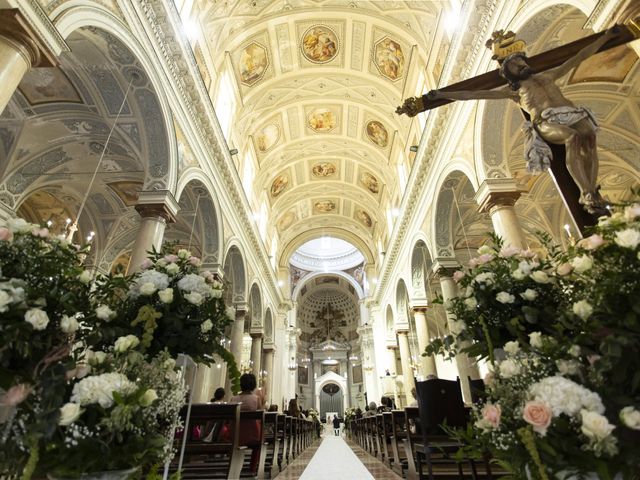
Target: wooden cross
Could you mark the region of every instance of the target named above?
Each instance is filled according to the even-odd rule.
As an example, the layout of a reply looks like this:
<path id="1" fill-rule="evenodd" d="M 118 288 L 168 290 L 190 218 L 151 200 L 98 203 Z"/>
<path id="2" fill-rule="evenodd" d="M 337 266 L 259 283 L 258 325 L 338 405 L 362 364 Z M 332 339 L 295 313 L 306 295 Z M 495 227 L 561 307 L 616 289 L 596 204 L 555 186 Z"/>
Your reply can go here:
<path id="1" fill-rule="evenodd" d="M 569 173 L 566 164 L 565 149 L 564 145 L 549 144 L 553 154 L 553 160 L 549 171 L 566 207 L 580 231 L 584 234 L 584 228 L 597 224 L 597 216 L 588 213 L 578 201 L 580 194 L 579 188 Z M 606 33 L 600 32 L 528 58 L 527 62 L 534 74 L 549 70 L 561 65 Z M 499 74 L 499 68 L 486 73 L 445 87 L 438 91 L 445 92 L 491 90 L 506 85 L 508 81 Z M 598 49 L 596 53 L 602 52 L 638 39 L 640 35 L 640 18 L 636 18 L 627 25 L 617 25 L 617 34 Z M 421 97 L 422 107 L 419 111 L 427 111 L 450 103 L 455 100 L 443 99 L 429 99 L 426 94 Z M 401 114 L 408 112 L 399 106 L 395 113 Z M 525 118 L 529 120 L 527 113 L 523 111 Z"/>

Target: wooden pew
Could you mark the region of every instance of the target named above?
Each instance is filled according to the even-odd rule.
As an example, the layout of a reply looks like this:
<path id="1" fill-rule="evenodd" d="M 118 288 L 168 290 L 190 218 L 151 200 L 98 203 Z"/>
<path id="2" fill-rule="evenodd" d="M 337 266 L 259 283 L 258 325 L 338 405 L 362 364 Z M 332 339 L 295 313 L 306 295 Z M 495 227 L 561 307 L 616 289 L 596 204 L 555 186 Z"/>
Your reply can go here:
<path id="1" fill-rule="evenodd" d="M 382 424 L 384 440 L 384 446 L 386 458 L 385 462 L 389 468 L 393 468 L 396 462 L 393 447 L 394 436 L 393 429 L 392 416 L 391 412 L 382 412 Z"/>
<path id="2" fill-rule="evenodd" d="M 290 418 L 283 414 L 279 414 L 278 417 L 277 431 L 278 443 L 278 449 L 276 459 L 278 467 L 278 471 L 280 472 L 286 467 L 287 461 L 288 440 L 287 433 L 287 425 Z"/>
<path id="3" fill-rule="evenodd" d="M 239 479 L 247 449 L 239 445 L 240 423 L 240 403 L 232 404 L 192 404 L 189 422 L 186 422 L 187 407 L 182 408 L 181 415 L 185 427 L 181 435 L 176 435 L 176 445 L 179 451 L 183 441 L 182 435 L 186 435 L 184 459 L 180 474 L 182 479 L 209 478 Z M 179 455 L 176 455 L 169 469 L 175 472 L 178 467 Z"/>
<path id="4" fill-rule="evenodd" d="M 407 435 L 406 424 L 406 415 L 404 410 L 393 410 L 391 413 L 391 426 L 393 435 L 391 439 L 391 443 L 393 458 L 394 460 L 392 468 L 398 474 L 404 477 L 405 473 L 408 469 L 408 461 L 404 444 Z"/>
<path id="5" fill-rule="evenodd" d="M 274 470 L 277 463 L 280 444 L 280 439 L 278 434 L 279 428 L 279 419 L 281 416 L 276 412 L 266 412 L 264 420 L 264 447 L 265 453 L 264 458 L 261 458 L 258 470 L 258 478 L 273 478 L 275 474 Z"/>

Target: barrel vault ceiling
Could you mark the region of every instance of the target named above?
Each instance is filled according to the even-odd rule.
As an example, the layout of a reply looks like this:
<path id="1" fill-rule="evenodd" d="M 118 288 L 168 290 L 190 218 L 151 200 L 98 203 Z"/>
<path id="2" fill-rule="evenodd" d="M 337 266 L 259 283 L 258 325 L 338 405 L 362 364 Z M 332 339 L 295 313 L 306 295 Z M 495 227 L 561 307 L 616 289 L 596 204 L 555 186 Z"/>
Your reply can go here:
<path id="1" fill-rule="evenodd" d="M 278 254 L 303 233 L 316 229 L 331 231 L 342 229 L 357 235 L 374 254 L 384 248 L 389 235 L 393 209 L 399 205 L 413 157 L 409 147 L 418 144 L 421 120 L 397 116 L 394 111 L 404 98 L 435 86 L 450 44 L 442 23 L 450 2 L 346 1 L 342 0 L 224 1 L 197 0 L 191 7 L 187 28 L 195 28 L 192 43 L 195 57 L 217 110 L 226 100 L 231 104 L 229 146 L 238 149 L 236 160 L 239 173 L 255 211 L 266 210 L 267 239 L 277 238 Z M 231 82 L 234 100 L 216 98 L 225 82 Z"/>

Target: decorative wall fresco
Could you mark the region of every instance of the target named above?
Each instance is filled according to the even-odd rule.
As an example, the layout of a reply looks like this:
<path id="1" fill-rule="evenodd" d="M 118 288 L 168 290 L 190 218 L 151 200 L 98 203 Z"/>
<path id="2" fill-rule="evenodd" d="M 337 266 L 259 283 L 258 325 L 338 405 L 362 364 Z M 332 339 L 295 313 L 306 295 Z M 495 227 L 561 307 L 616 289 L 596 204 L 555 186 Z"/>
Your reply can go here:
<path id="1" fill-rule="evenodd" d="M 322 163 L 315 164 L 312 168 L 312 174 L 316 177 L 329 177 L 335 175 L 337 171 L 337 168 L 335 164 L 330 162 L 320 162 Z"/>
<path id="2" fill-rule="evenodd" d="M 376 43 L 374 49 L 374 63 L 380 74 L 394 81 L 401 79 L 404 73 L 405 58 L 400 44 L 388 37 L 385 37 Z"/>
<path id="3" fill-rule="evenodd" d="M 289 183 L 289 179 L 287 175 L 278 175 L 272 183 L 270 190 L 271 197 L 274 198 L 278 197 L 287 187 Z"/>
<path id="4" fill-rule="evenodd" d="M 371 142 L 380 147 L 384 148 L 388 146 L 389 136 L 388 132 L 384 125 L 380 121 L 375 120 L 369 121 L 366 125 L 366 133 L 367 137 Z"/>
<path id="5" fill-rule="evenodd" d="M 126 181 L 120 181 L 107 184 L 107 186 L 113 190 L 116 194 L 123 202 L 127 206 L 134 206 L 137 202 L 140 192 L 142 189 L 142 182 Z"/>
<path id="6" fill-rule="evenodd" d="M 269 64 L 269 60 L 266 48 L 256 42 L 252 42 L 241 51 L 238 65 L 240 74 L 241 82 L 248 86 L 253 86 L 262 78 Z"/>
<path id="7" fill-rule="evenodd" d="M 314 211 L 317 213 L 328 213 L 336 211 L 336 205 L 335 201 L 331 200 L 321 200 L 314 203 Z"/>
<path id="8" fill-rule="evenodd" d="M 338 40 L 336 35 L 331 29 L 323 25 L 321 26 L 314 26 L 308 29 L 303 35 L 301 44 L 302 52 L 306 59 L 314 63 L 326 63 L 332 60 L 336 55 L 338 51 Z"/>
<path id="9" fill-rule="evenodd" d="M 374 194 L 378 194 L 380 190 L 380 186 L 377 178 L 369 172 L 365 171 L 360 174 L 360 183 L 369 191 Z"/>
<path id="10" fill-rule="evenodd" d="M 31 68 L 24 76 L 19 86 L 20 91 L 31 105 L 55 102 L 63 102 L 82 103 L 81 97 L 71 82 L 62 70 L 58 68 Z"/>
<path id="11" fill-rule="evenodd" d="M 287 229 L 296 221 L 297 217 L 296 213 L 292 210 L 286 213 L 282 216 L 278 222 L 277 226 L 280 231 L 283 231 Z"/>
<path id="12" fill-rule="evenodd" d="M 263 153 L 269 150 L 278 143 L 280 136 L 280 129 L 277 124 L 273 123 L 266 126 L 259 130 L 256 135 L 256 147 L 259 151 Z"/>
<path id="13" fill-rule="evenodd" d="M 311 111 L 308 116 L 308 125 L 313 131 L 320 132 L 328 132 L 334 129 L 337 124 L 337 117 L 334 111 L 330 109 L 320 107 L 322 108 L 316 108 Z"/>
<path id="14" fill-rule="evenodd" d="M 368 228 L 370 228 L 373 226 L 373 222 L 370 215 L 366 212 L 364 210 L 358 209 L 357 209 L 355 213 L 355 218 Z"/>

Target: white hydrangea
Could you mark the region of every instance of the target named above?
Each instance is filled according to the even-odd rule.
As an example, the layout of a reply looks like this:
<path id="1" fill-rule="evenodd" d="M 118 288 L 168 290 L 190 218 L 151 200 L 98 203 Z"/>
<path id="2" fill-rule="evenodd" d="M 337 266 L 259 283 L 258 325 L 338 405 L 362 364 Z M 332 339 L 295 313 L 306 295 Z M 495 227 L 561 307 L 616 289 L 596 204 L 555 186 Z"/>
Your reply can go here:
<path id="1" fill-rule="evenodd" d="M 510 378 L 517 375 L 521 372 L 521 368 L 518 363 L 511 359 L 506 359 L 499 364 L 499 371 L 500 375 L 504 378 Z"/>
<path id="2" fill-rule="evenodd" d="M 135 281 L 130 290 L 130 295 L 135 298 L 141 294 L 144 295 L 149 295 L 153 293 L 157 290 L 162 290 L 168 287 L 169 283 L 169 277 L 164 273 L 151 269 L 149 269 L 142 272 L 136 277 Z M 151 286 L 153 286 L 153 291 L 151 291 Z"/>
<path id="3" fill-rule="evenodd" d="M 109 408 L 114 404 L 113 391 L 123 395 L 128 395 L 134 392 L 137 388 L 135 383 L 130 381 L 125 375 L 113 372 L 92 376 L 86 377 L 74 385 L 71 398 L 71 402 L 79 404 L 82 406 L 98 403 L 104 408 Z"/>
<path id="4" fill-rule="evenodd" d="M 569 379 L 556 374 L 555 376 L 547 377 L 532 385 L 529 389 L 529 394 L 532 399 L 545 402 L 550 406 L 555 417 L 564 414 L 574 418 L 583 409 L 601 414 L 606 410 L 599 395 L 576 383 Z"/>
<path id="5" fill-rule="evenodd" d="M 212 291 L 211 287 L 206 284 L 206 280 L 201 276 L 196 274 L 188 274 L 178 281 L 177 285 L 180 290 L 188 292 L 196 292 L 203 296 L 210 296 Z"/>
<path id="6" fill-rule="evenodd" d="M 34 224 L 28 222 L 22 218 L 11 218 L 6 221 L 6 225 L 9 230 L 14 233 L 25 233 L 30 231 L 34 228 L 37 228 L 38 226 Z"/>

